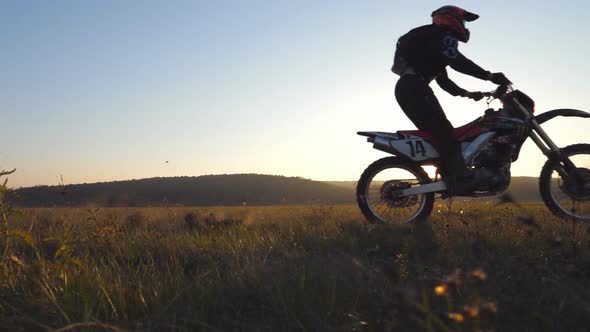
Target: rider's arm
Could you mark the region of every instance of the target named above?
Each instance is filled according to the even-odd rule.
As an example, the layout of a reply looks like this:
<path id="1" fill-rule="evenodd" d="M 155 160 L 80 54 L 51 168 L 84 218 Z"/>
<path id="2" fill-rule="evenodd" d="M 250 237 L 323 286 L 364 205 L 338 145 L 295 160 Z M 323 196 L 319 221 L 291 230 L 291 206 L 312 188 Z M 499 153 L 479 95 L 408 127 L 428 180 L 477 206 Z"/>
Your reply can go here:
<path id="1" fill-rule="evenodd" d="M 442 39 L 442 55 L 447 65 L 448 65 L 455 70 L 464 74 L 469 75 L 484 80 L 490 80 L 492 74 L 479 66 L 459 52 L 457 39 L 447 35 Z"/>
<path id="2" fill-rule="evenodd" d="M 481 100 L 484 96 L 481 92 L 471 92 L 467 91 L 460 87 L 448 77 L 446 70 L 444 70 L 436 79 L 437 84 L 444 90 L 454 96 L 458 96 L 467 97 L 473 99 L 477 101 Z"/>
<path id="3" fill-rule="evenodd" d="M 456 58 L 449 61 L 449 65 L 455 70 L 464 74 L 468 75 L 484 80 L 491 80 L 491 72 L 487 71 L 480 67 L 472 61 L 467 58 L 462 54 L 458 53 Z"/>
<path id="4" fill-rule="evenodd" d="M 466 90 L 460 87 L 448 77 L 446 70 L 444 72 L 439 75 L 436 79 L 437 84 L 444 90 L 450 94 L 454 96 L 464 96 L 467 92 Z"/>

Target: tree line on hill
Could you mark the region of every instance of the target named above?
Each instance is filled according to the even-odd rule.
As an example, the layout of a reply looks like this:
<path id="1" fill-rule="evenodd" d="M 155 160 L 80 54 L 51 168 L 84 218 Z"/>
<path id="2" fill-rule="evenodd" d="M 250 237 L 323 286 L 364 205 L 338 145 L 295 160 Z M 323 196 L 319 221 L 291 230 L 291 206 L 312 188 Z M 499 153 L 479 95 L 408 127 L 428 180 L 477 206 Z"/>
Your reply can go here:
<path id="1" fill-rule="evenodd" d="M 146 179 L 60 186 L 40 186 L 17 189 L 14 203 L 19 207 L 85 206 L 94 205 L 111 207 L 122 206 L 210 206 L 221 205 L 225 206 L 246 205 L 317 204 L 346 204 L 354 202 L 354 196 L 350 190 L 325 183 L 296 177 L 291 177 L 249 174 L 237 174 L 233 175 L 213 175 L 193 177 L 150 178 Z"/>

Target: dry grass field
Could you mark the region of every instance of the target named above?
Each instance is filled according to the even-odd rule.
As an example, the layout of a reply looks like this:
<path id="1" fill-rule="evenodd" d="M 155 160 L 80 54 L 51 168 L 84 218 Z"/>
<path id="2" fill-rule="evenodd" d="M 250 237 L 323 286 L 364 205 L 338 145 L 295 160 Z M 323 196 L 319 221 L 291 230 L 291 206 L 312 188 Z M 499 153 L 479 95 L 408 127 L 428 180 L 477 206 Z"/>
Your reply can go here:
<path id="1" fill-rule="evenodd" d="M 429 331 L 587 331 L 590 327 L 590 230 L 587 225 L 555 219 L 542 205 L 472 204 L 455 202 L 449 206 L 446 202 L 439 203 L 426 224 L 393 226 L 366 224 L 355 206 L 296 206 L 274 207 L 31 209 L 11 212 L 5 204 L 2 208 L 7 219 L 2 232 L 2 260 L 0 264 L 0 330 L 9 331 Z"/>

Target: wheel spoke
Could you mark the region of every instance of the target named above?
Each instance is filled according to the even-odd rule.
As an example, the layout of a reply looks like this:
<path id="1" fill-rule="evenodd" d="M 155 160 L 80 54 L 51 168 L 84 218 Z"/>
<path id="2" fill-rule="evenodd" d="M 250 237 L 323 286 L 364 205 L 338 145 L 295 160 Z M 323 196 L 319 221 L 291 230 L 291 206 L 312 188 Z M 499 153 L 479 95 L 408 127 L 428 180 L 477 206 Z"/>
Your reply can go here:
<path id="1" fill-rule="evenodd" d="M 390 165 L 375 172 L 367 183 L 364 199 L 373 215 L 382 221 L 387 222 L 393 222 L 397 223 L 412 220 L 424 207 L 427 203 L 424 194 L 416 196 L 406 197 L 396 197 L 393 192 L 413 187 L 420 185 L 421 181 L 410 167 L 400 167 L 400 165 Z"/>

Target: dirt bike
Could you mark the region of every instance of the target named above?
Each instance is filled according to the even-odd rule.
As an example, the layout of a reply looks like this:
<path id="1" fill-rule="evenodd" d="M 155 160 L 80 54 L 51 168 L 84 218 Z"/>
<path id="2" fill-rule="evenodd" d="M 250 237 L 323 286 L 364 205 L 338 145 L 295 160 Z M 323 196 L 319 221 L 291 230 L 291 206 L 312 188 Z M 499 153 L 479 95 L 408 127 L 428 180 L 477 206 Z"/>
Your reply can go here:
<path id="1" fill-rule="evenodd" d="M 484 115 L 472 122 L 455 129 L 454 134 L 461 147 L 464 160 L 476 180 L 476 186 L 471 193 L 461 196 L 476 197 L 497 195 L 507 190 L 511 180 L 510 165 L 518 159 L 521 147 L 527 138 L 531 138 L 547 158 L 539 177 L 539 189 L 543 201 L 550 211 L 559 217 L 590 222 L 590 144 L 576 144 L 559 149 L 542 128 L 542 124 L 558 116 L 590 118 L 590 113 L 572 109 L 556 109 L 535 116 L 535 102 L 524 93 L 509 86 L 500 86 L 495 92 L 483 93 L 489 102 L 498 98 L 503 106 L 497 110 L 489 108 Z M 438 143 L 429 132 L 416 130 L 392 132 L 358 132 L 357 135 L 365 136 L 374 148 L 393 155 L 376 161 L 366 168 L 357 184 L 356 194 L 359 208 L 370 222 L 394 223 L 426 220 L 432 211 L 436 194 L 444 198 L 450 197 L 445 182 L 441 180 L 439 170 L 441 163 L 436 147 Z M 433 180 L 424 168 L 430 164 L 437 169 Z"/>

